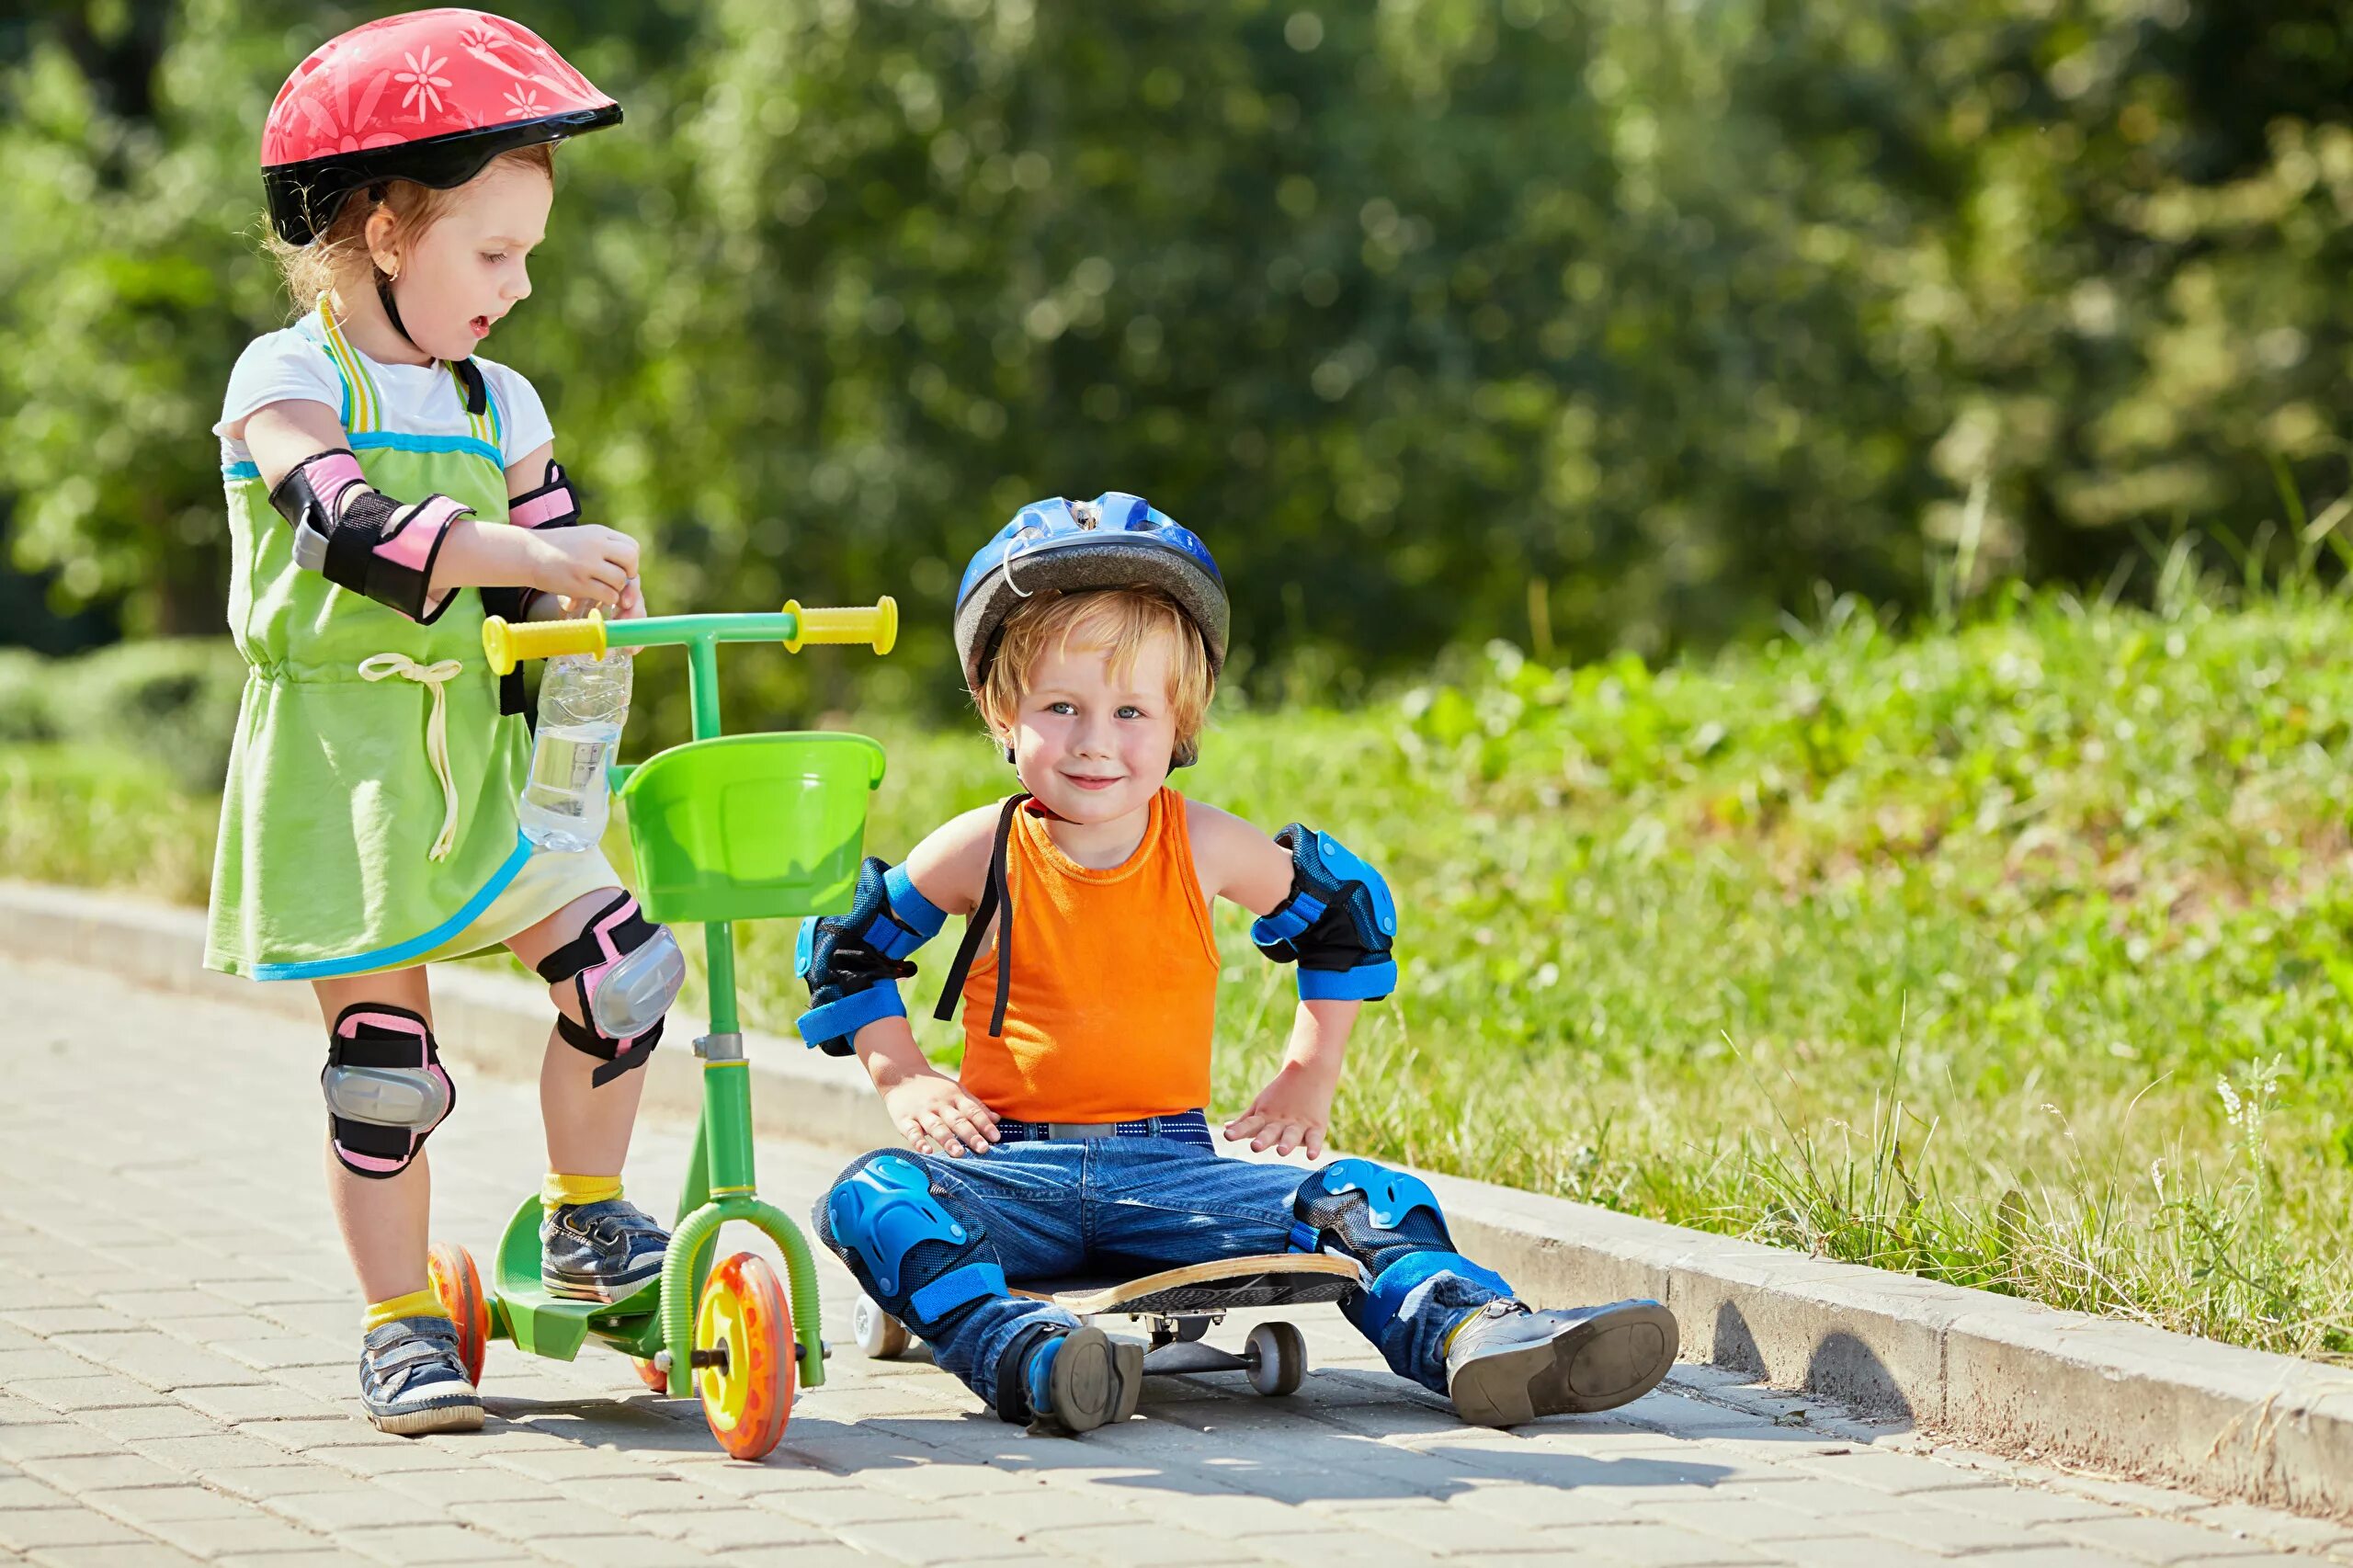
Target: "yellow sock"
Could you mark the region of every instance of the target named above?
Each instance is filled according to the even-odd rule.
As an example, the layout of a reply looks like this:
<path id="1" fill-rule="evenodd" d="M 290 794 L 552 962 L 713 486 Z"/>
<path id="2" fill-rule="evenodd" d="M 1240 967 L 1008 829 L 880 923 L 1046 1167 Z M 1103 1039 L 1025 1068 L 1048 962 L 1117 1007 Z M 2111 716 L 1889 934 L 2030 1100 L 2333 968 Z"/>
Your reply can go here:
<path id="1" fill-rule="evenodd" d="M 623 1185 L 618 1176 L 576 1176 L 550 1172 L 544 1176 L 541 1195 L 543 1210 L 551 1214 L 559 1207 L 599 1202 L 620 1198 Z"/>
<path id="2" fill-rule="evenodd" d="M 385 1324 L 398 1319 L 415 1317 L 449 1317 L 448 1313 L 435 1291 L 430 1287 L 382 1301 L 368 1303 L 362 1334 L 370 1332 Z"/>

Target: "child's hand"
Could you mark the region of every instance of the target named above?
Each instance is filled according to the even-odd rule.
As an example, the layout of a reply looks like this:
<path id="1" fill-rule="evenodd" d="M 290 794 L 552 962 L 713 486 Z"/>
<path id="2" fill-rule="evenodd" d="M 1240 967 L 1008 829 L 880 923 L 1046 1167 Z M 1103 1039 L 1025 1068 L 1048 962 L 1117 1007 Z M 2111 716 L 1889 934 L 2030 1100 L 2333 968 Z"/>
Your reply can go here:
<path id="1" fill-rule="evenodd" d="M 965 1152 L 984 1153 L 1000 1136 L 995 1113 L 964 1091 L 957 1081 L 934 1072 L 910 1075 L 883 1095 L 885 1109 L 915 1152 L 961 1157 Z"/>
<path id="2" fill-rule="evenodd" d="M 578 604 L 617 605 L 632 590 L 640 563 L 637 542 L 619 531 L 589 523 L 573 527 L 530 531 L 528 536 L 532 554 L 533 576 L 529 585 L 559 595 Z"/>
<path id="3" fill-rule="evenodd" d="M 584 618 L 591 609 L 609 610 L 605 619 L 614 621 L 645 618 L 646 612 L 639 579 L 631 577 L 619 599 L 608 607 L 603 601 L 594 598 L 561 599 L 561 613 L 563 619 Z"/>
<path id="4" fill-rule="evenodd" d="M 1311 1159 L 1321 1159 L 1335 1085 L 1318 1082 L 1295 1063 L 1287 1063 L 1245 1112 L 1226 1124 L 1222 1134 L 1228 1141 L 1250 1140 L 1253 1151 L 1263 1152 L 1269 1148 L 1285 1156 L 1299 1148 Z"/>

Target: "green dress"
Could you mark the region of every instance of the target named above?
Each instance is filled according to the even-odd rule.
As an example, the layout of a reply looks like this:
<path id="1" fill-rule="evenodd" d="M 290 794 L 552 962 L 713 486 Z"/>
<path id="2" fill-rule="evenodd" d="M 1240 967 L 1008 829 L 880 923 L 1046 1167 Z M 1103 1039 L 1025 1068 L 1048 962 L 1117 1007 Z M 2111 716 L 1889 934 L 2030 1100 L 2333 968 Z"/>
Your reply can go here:
<path id="1" fill-rule="evenodd" d="M 398 968 L 441 957 L 460 932 L 481 938 L 481 920 L 535 853 L 519 832 L 515 801 L 528 774 L 529 737 L 522 717 L 500 715 L 498 685 L 483 654 L 481 594 L 460 588 L 438 619 L 424 626 L 294 563 L 291 535 L 251 462 L 223 466 L 233 558 L 228 623 L 249 669 L 226 781 L 211 892 L 206 966 L 262 980 L 320 979 Z M 450 387 L 464 433 L 421 434 L 379 427 L 380 396 L 363 362 L 324 312 L 297 330 L 316 337 L 344 381 L 343 422 L 368 483 L 403 502 L 438 493 L 468 505 L 481 521 L 506 522 L 508 507 L 495 402 L 481 415 L 468 415 L 454 369 Z M 611 884 L 610 869 L 591 851 L 571 885 Z M 447 774 L 433 755 L 437 689 Z M 517 931 L 562 906 L 516 912 Z"/>

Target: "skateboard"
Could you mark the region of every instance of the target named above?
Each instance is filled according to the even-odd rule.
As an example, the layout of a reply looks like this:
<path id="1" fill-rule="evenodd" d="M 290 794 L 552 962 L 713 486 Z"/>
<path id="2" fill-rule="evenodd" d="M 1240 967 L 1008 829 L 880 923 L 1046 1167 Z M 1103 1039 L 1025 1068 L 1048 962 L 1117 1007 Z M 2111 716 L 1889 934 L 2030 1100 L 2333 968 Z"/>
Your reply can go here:
<path id="1" fill-rule="evenodd" d="M 1307 1370 L 1306 1348 L 1299 1329 L 1286 1321 L 1254 1325 L 1238 1354 L 1206 1344 L 1205 1335 L 1231 1311 L 1333 1302 L 1362 1284 L 1362 1274 L 1353 1261 L 1325 1255 L 1279 1254 L 1212 1260 L 1128 1279 L 1068 1278 L 1021 1282 L 1014 1293 L 1051 1302 L 1083 1319 L 1119 1315 L 1145 1322 L 1150 1341 L 1142 1369 L 1151 1376 L 1241 1369 L 1260 1395 L 1276 1396 L 1296 1392 Z M 854 1312 L 853 1324 L 859 1348 L 871 1358 L 889 1359 L 904 1353 L 912 1339 L 905 1326 L 862 1295 Z"/>

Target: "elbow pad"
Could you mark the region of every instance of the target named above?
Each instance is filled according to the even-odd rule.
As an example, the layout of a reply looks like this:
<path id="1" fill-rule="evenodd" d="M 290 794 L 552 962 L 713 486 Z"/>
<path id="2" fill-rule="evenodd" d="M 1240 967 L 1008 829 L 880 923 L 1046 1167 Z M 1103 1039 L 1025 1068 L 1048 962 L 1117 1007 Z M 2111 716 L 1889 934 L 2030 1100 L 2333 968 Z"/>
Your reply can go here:
<path id="1" fill-rule="evenodd" d="M 1252 926 L 1251 939 L 1270 961 L 1298 964 L 1299 994 L 1302 1000 L 1379 1000 L 1394 991 L 1397 972 L 1392 952 L 1397 914 L 1391 891 L 1379 872 L 1328 835 L 1292 823 L 1274 837 L 1277 844 L 1291 852 L 1294 867 L 1292 891 L 1281 904 Z"/>
<path id="2" fill-rule="evenodd" d="M 880 1018 L 907 1016 L 898 983 L 917 973 L 906 957 L 938 933 L 946 915 L 917 891 L 903 867 L 893 868 L 875 856 L 862 862 L 851 908 L 847 914 L 803 921 L 797 943 L 797 972 L 810 988 L 813 1008 L 799 1017 L 795 1028 L 806 1044 L 833 1056 L 852 1055 L 857 1031 Z"/>
<path id="3" fill-rule="evenodd" d="M 360 594 L 422 625 L 435 620 L 452 599 L 452 591 L 427 597 L 433 566 L 449 527 L 472 510 L 449 497 L 436 494 L 404 506 L 369 485 L 352 451 L 339 449 L 313 455 L 290 471 L 269 495 L 273 506 L 293 528 L 295 562 L 344 588 Z"/>

